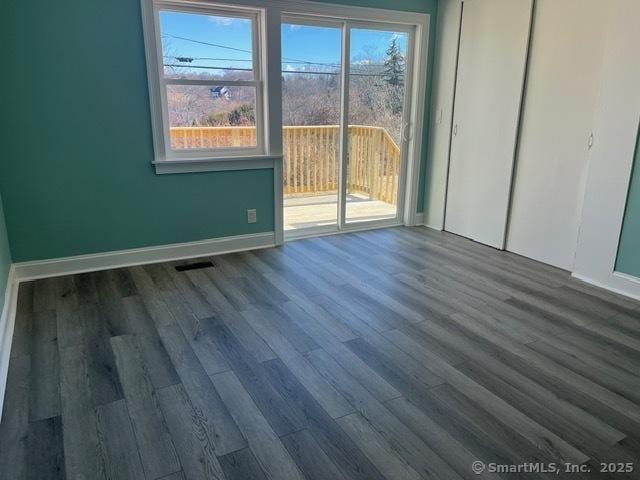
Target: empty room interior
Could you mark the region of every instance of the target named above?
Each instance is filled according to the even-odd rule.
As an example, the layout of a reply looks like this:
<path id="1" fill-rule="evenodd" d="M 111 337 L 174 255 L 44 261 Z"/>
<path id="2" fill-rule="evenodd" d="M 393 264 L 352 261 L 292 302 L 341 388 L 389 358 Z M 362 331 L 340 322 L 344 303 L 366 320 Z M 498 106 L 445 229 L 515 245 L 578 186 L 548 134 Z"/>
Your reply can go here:
<path id="1" fill-rule="evenodd" d="M 640 0 L 132 0 L 0 1 L 0 479 L 143 480 L 420 480 L 564 478 L 640 480 Z"/>

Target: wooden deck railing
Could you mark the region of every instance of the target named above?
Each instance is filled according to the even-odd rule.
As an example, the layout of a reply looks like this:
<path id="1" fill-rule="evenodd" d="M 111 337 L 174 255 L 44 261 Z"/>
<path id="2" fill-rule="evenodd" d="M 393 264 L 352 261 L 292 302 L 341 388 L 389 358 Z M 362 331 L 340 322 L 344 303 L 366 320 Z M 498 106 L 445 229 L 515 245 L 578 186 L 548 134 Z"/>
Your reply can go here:
<path id="1" fill-rule="evenodd" d="M 313 193 L 317 194 L 335 192 L 338 184 L 339 126 L 284 126 L 283 130 L 284 166 L 284 193 L 288 195 Z M 364 193 L 373 199 L 395 204 L 397 197 L 400 168 L 400 149 L 386 130 L 381 127 L 353 125 L 349 127 L 349 147 L 348 192 L 353 193 Z M 173 127 L 171 131 L 172 148 L 199 148 L 238 147 L 256 145 L 256 127 Z"/>

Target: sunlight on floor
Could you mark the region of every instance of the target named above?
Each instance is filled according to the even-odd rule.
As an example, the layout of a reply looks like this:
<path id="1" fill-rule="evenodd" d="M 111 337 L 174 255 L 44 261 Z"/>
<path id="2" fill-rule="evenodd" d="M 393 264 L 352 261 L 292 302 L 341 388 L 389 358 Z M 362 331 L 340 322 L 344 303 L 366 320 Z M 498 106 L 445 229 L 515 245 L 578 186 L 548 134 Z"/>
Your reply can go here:
<path id="1" fill-rule="evenodd" d="M 284 231 L 297 230 L 312 227 L 335 225 L 337 220 L 337 194 L 326 194 L 322 195 L 289 196 L 284 198 Z M 348 194 L 347 199 L 347 218 L 349 222 L 368 221 L 395 218 L 397 210 L 397 206 L 378 200 L 369 200 L 368 195 L 360 194 Z"/>

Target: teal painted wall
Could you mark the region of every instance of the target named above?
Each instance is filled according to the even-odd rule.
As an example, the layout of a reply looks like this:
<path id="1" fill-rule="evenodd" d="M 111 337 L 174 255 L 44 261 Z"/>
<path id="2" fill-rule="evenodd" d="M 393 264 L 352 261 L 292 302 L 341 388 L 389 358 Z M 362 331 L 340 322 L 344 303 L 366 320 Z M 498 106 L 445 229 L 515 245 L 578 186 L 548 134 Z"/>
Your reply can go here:
<path id="1" fill-rule="evenodd" d="M 2 312 L 4 305 L 7 280 L 11 263 L 11 257 L 4 216 L 3 203 L 0 195 L 0 313 Z"/>
<path id="2" fill-rule="evenodd" d="M 616 266 L 616 270 L 640 278 L 640 133 L 639 131 L 634 164 L 627 202 L 624 220 L 620 241 L 617 261 Z"/>
<path id="3" fill-rule="evenodd" d="M 14 261 L 26 261 L 189 241 L 274 230 L 272 170 L 220 172 L 157 176 L 151 165 L 153 156 L 141 19 L 138 0 L 116 0 L 105 2 L 70 0 L 59 2 L 9 0 L 5 2 L 0 20 L 0 55 L 3 65 L 0 89 L 0 141 L 7 156 L 0 166 L 0 186 L 5 202 L 6 221 Z M 336 2 L 435 13 L 436 0 L 401 0 L 390 2 L 368 0 L 353 0 Z M 246 208 L 258 208 L 258 223 L 250 225 L 246 223 Z"/>

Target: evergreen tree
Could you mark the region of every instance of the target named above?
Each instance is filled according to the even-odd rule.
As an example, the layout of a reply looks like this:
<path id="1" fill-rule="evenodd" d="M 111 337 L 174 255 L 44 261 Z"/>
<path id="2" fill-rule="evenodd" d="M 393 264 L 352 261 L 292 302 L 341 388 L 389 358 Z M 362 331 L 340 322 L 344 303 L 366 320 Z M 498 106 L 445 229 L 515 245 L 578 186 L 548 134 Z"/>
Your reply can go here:
<path id="1" fill-rule="evenodd" d="M 398 44 L 397 39 L 393 38 L 386 52 L 386 58 L 384 62 L 384 76 L 385 80 L 389 85 L 398 86 L 404 86 L 405 59 L 401 53 Z"/>

